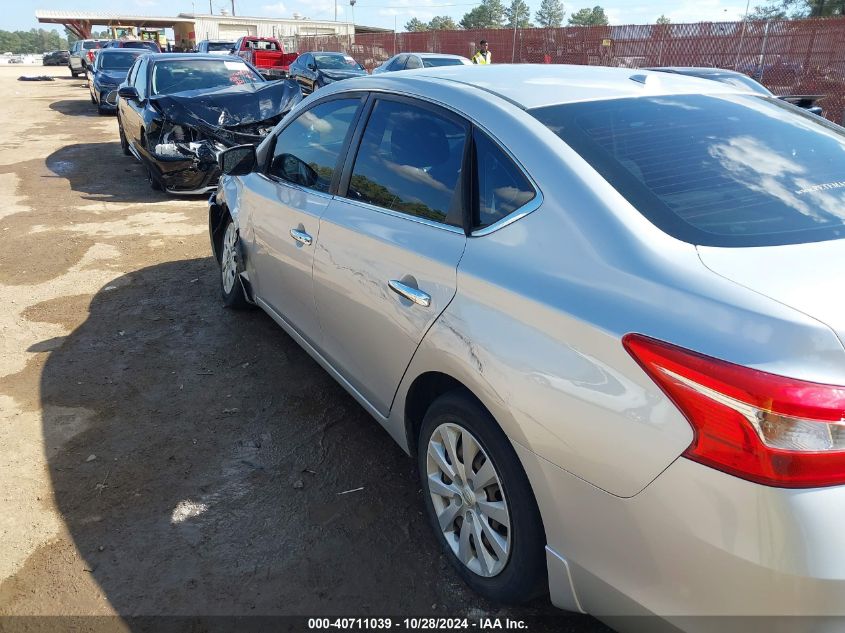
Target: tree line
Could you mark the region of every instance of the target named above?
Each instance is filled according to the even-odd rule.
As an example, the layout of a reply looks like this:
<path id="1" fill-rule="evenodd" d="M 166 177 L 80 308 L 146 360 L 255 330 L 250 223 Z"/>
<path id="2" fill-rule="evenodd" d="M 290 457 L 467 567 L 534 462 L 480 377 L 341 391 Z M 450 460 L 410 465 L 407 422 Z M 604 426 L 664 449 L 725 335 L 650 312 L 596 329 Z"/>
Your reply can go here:
<path id="1" fill-rule="evenodd" d="M 501 0 L 481 0 L 480 4 L 466 13 L 457 24 L 450 16 L 436 16 L 429 22 L 424 22 L 415 17 L 405 24 L 405 30 L 411 32 L 434 30 L 515 28 L 533 28 L 530 8 L 524 0 L 512 0 L 508 6 Z M 563 2 L 559 0 L 543 0 L 533 18 L 539 27 L 560 27 L 563 23 L 565 12 Z M 575 12 L 568 19 L 568 24 L 574 26 L 608 25 L 608 19 L 602 6 L 596 6 L 591 9 L 585 8 Z"/>
<path id="2" fill-rule="evenodd" d="M 515 28 L 530 28 L 536 26 L 532 21 L 530 8 L 524 0 L 511 0 L 508 6 L 501 0 L 481 0 L 480 4 L 468 11 L 457 24 L 450 16 L 437 16 L 427 23 L 415 17 L 405 24 L 405 30 L 411 32 L 436 30 Z M 845 0 L 769 0 L 765 4 L 757 6 L 746 17 L 750 20 L 777 20 L 816 17 L 845 16 Z M 533 17 L 537 27 L 561 27 L 566 13 L 562 0 L 543 0 Z M 608 18 L 602 6 L 579 9 L 568 17 L 567 25 L 574 26 L 608 25 Z M 670 24 L 670 18 L 662 15 L 656 19 L 656 24 Z"/>
<path id="3" fill-rule="evenodd" d="M 19 30 L 15 31 L 0 30 L 0 53 L 11 52 L 17 54 L 37 54 L 57 50 L 67 50 L 78 38 L 66 30 L 63 36 L 56 29 L 48 30 L 41 28 L 37 29 L 33 28 L 28 31 Z M 92 38 L 109 38 L 109 31 L 92 32 Z"/>

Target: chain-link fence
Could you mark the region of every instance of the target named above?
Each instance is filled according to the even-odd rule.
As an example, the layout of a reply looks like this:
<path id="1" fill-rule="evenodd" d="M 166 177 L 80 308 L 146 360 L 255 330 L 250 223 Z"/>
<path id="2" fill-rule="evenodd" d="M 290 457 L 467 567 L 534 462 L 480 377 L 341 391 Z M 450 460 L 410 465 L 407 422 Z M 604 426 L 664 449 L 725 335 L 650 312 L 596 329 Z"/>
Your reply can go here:
<path id="1" fill-rule="evenodd" d="M 488 40 L 494 63 L 557 63 L 638 68 L 652 66 L 701 66 L 733 69 L 752 76 L 778 95 L 824 95 L 818 102 L 829 119 L 842 123 L 845 110 L 845 18 L 757 22 L 736 22 L 515 29 L 434 31 L 407 33 L 360 34 L 353 37 L 299 37 L 296 50 L 331 50 L 347 52 L 370 71 L 398 52 L 437 52 L 472 56 L 480 39 Z"/>

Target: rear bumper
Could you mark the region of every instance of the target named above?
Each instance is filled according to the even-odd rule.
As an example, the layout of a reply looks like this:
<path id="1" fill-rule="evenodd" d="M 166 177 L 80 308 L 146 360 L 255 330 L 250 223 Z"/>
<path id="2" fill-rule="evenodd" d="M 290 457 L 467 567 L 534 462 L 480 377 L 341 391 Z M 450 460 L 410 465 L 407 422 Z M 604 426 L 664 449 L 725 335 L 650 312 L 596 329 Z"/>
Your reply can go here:
<path id="1" fill-rule="evenodd" d="M 724 616 L 834 616 L 838 630 L 845 630 L 845 487 L 793 490 L 771 488 L 747 482 L 680 457 L 638 495 L 625 499 L 606 493 L 517 445 L 516 449 L 532 483 L 542 513 L 549 548 L 566 562 L 566 569 L 553 557 L 548 558 L 553 603 L 572 610 L 573 604 L 598 617 L 658 615 L 680 625 L 683 630 L 720 630 L 748 630 L 749 620 L 736 620 L 733 627 Z M 789 630 L 827 630 L 818 619 L 789 619 Z"/>

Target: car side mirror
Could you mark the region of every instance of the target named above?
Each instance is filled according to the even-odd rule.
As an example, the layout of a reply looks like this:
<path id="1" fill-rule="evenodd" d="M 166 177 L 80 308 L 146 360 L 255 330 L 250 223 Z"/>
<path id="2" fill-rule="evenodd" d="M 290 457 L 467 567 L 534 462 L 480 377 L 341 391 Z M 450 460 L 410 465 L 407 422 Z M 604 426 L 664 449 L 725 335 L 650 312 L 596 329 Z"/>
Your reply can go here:
<path id="1" fill-rule="evenodd" d="M 218 164 L 222 172 L 227 175 L 245 175 L 251 173 L 255 168 L 257 161 L 255 146 L 251 145 L 241 145 L 226 149 L 218 155 Z"/>
<path id="2" fill-rule="evenodd" d="M 317 69 L 317 67 L 315 63 L 309 63 L 307 66 L 309 70 L 316 71 Z"/>
<path id="3" fill-rule="evenodd" d="M 136 88 L 131 86 L 121 86 L 118 91 L 118 96 L 124 98 L 128 100 L 132 100 L 139 101 L 140 97 L 138 92 Z"/>
<path id="4" fill-rule="evenodd" d="M 116 105 L 118 100 L 118 90 L 112 90 L 106 95 L 105 100 L 108 104 L 112 105 Z"/>

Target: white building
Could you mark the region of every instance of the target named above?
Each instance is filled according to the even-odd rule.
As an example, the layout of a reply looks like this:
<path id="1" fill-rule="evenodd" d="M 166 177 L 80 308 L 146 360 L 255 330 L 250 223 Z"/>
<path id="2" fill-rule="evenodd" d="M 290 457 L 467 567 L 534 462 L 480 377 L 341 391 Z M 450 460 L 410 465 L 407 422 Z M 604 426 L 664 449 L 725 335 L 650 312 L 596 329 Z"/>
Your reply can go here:
<path id="1" fill-rule="evenodd" d="M 314 20 L 306 18 L 276 18 L 248 17 L 225 15 L 189 14 L 181 13 L 178 18 L 190 21 L 174 25 L 175 41 L 180 46 L 185 40 L 190 47 L 202 40 L 211 39 L 234 40 L 242 36 L 274 37 L 280 39 L 287 50 L 297 50 L 297 41 L 299 37 L 314 36 L 335 36 L 354 39 L 356 29 L 354 23 L 325 20 Z"/>

